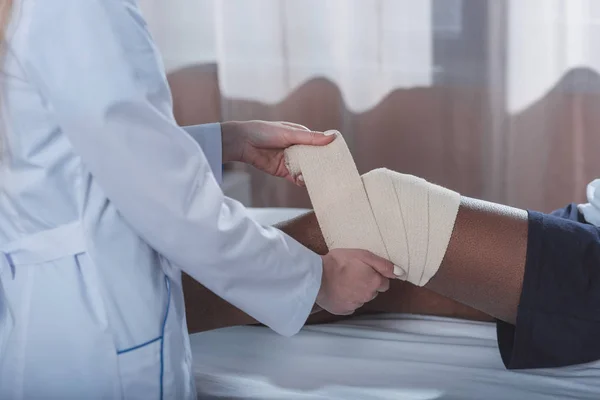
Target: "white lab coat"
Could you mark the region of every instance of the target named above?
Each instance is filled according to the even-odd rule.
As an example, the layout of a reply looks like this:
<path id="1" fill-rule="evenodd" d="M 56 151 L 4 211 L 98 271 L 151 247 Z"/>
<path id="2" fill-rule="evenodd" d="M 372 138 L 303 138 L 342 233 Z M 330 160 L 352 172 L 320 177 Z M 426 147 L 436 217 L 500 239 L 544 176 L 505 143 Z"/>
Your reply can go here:
<path id="1" fill-rule="evenodd" d="M 3 146 L 8 150 L 0 162 L 0 399 L 133 399 L 195 399 L 180 273 L 182 269 L 216 293 L 284 336 L 299 331 L 312 308 L 321 280 L 322 267 L 320 257 L 277 230 L 256 224 L 239 203 L 224 197 L 202 148 L 213 162 L 212 170 L 219 174 L 221 147 L 219 124 L 196 127 L 188 134 L 174 122 L 170 93 L 158 54 L 134 0 L 18 0 L 9 32 L 9 50 L 5 58 L 5 76 L 1 101 L 4 114 Z"/>

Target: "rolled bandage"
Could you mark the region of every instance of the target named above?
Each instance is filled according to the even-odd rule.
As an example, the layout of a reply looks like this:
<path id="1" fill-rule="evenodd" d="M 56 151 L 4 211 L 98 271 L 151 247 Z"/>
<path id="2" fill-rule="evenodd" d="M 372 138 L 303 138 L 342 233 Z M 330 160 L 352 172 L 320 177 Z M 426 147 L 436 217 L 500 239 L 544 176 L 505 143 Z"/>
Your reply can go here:
<path id="1" fill-rule="evenodd" d="M 422 287 L 437 273 L 448 246 L 460 203 L 460 194 L 430 183 L 423 179 L 384 169 L 375 169 L 360 177 L 350 152 L 341 134 L 336 132 L 337 138 L 328 146 L 293 146 L 286 150 L 286 165 L 293 175 L 302 174 L 316 215 L 326 243 L 330 249 L 341 248 L 355 248 L 364 249 L 389 260 L 396 266 L 395 272 L 400 278 Z"/>

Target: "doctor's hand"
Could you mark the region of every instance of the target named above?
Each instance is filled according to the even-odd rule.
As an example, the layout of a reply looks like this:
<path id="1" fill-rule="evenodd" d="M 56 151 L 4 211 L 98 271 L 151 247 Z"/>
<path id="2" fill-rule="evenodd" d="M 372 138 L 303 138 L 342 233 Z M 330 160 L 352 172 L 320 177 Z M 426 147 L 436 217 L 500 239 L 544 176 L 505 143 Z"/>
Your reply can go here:
<path id="1" fill-rule="evenodd" d="M 298 185 L 303 187 L 302 177 L 293 177 L 289 172 L 285 164 L 284 150 L 290 146 L 299 144 L 320 146 L 331 143 L 336 135 L 327 136 L 319 132 L 314 132 L 301 125 L 285 122 L 249 121 L 247 122 L 226 122 L 221 124 L 223 149 L 223 162 L 237 161 L 249 164 L 269 174 L 286 179 Z"/>
<path id="2" fill-rule="evenodd" d="M 390 280 L 396 278 L 393 272 L 394 267 L 392 263 L 367 251 L 347 249 L 334 249 L 324 256 L 322 256 L 323 262 L 322 284 L 316 300 L 318 306 L 332 314 L 339 315 L 349 315 L 366 303 L 374 299 L 380 293 L 389 290 Z"/>

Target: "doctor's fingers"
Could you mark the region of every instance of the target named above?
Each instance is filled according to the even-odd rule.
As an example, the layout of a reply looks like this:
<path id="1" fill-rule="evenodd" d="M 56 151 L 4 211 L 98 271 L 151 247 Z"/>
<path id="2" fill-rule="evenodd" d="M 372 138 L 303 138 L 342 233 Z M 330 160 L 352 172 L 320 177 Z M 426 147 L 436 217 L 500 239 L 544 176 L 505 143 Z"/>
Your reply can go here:
<path id="1" fill-rule="evenodd" d="M 282 133 L 285 141 L 289 146 L 294 145 L 301 145 L 322 146 L 326 145 L 330 143 L 335 139 L 335 135 L 325 135 L 319 132 L 309 131 L 301 129 L 285 129 Z"/>
<path id="2" fill-rule="evenodd" d="M 382 277 L 381 282 L 375 293 L 376 296 L 379 293 L 383 293 L 388 291 L 390 287 L 390 279 L 389 279 Z"/>
<path id="3" fill-rule="evenodd" d="M 298 124 L 290 122 L 282 121 L 280 121 L 280 124 L 288 126 L 294 128 L 307 131 L 311 131 L 310 129 L 303 125 Z"/>
<path id="4" fill-rule="evenodd" d="M 362 301 L 356 302 L 352 305 L 358 309 L 362 307 L 366 304 L 374 300 L 381 293 L 378 291 L 373 291 L 365 295 L 365 296 Z"/>
<path id="5" fill-rule="evenodd" d="M 376 255 L 374 253 L 364 250 L 357 250 L 357 255 L 361 261 L 368 265 L 379 274 L 385 278 L 394 279 L 397 277 L 394 273 L 394 266 L 392 262 Z"/>
<path id="6" fill-rule="evenodd" d="M 362 300 L 363 303 L 367 303 L 375 299 L 379 293 L 386 292 L 390 287 L 390 279 L 382 276 L 377 273 L 374 273 L 374 276 L 368 286 L 365 296 Z"/>
<path id="7" fill-rule="evenodd" d="M 334 315 L 345 316 L 349 316 L 353 315 L 358 307 L 357 307 L 350 310 L 334 314 Z"/>
<path id="8" fill-rule="evenodd" d="M 389 289 L 390 285 L 390 279 L 385 276 L 381 274 L 370 265 L 365 263 L 366 272 L 367 276 L 365 277 L 366 289 L 369 296 L 373 293 L 380 292 L 385 292 Z M 370 302 L 371 298 L 368 298 L 366 300 Z"/>

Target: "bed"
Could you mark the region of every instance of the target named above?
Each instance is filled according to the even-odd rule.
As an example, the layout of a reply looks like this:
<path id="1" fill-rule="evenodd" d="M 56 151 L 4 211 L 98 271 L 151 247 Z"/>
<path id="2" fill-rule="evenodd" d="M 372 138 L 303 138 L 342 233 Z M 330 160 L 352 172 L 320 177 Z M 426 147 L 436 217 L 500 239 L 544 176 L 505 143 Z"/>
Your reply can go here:
<path id="1" fill-rule="evenodd" d="M 391 399 L 423 400 L 428 399 L 600 399 L 600 362 L 560 369 L 513 372 L 504 369 L 497 349 L 494 324 L 444 318 L 397 314 L 387 314 L 376 316 L 363 316 L 325 325 L 307 326 L 294 338 L 284 338 L 263 327 L 235 327 L 192 335 L 191 342 L 194 361 L 194 372 L 199 399 L 342 399 L 346 400 Z M 264 224 L 271 224 L 301 214 L 305 210 L 293 209 L 253 209 L 251 213 Z"/>

